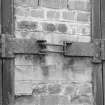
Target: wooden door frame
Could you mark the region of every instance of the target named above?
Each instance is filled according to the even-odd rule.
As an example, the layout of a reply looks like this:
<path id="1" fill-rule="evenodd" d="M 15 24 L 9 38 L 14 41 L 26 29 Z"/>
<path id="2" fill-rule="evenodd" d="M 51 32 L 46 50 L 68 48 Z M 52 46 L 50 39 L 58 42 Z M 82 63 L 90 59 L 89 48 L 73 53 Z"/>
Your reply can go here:
<path id="1" fill-rule="evenodd" d="M 2 46 L 1 44 L 1 49 L 2 69 L 2 82 L 0 82 L 0 84 L 2 87 L 2 102 L 0 102 L 0 105 L 5 105 L 14 104 L 14 55 L 17 54 L 39 54 L 39 49 L 40 51 L 39 44 L 33 39 L 15 39 L 14 36 L 14 15 L 13 0 L 1 0 L 1 40 Z M 102 74 L 102 70 L 101 49 L 101 41 L 100 39 L 102 38 L 101 25 L 101 4 L 102 0 L 92 0 L 91 5 L 92 3 L 91 14 L 92 12 L 91 23 L 91 31 L 92 39 L 91 43 L 74 43 L 66 49 L 66 53 L 64 53 L 65 56 L 69 56 L 85 57 L 89 57 L 93 58 L 94 71 L 93 76 L 93 82 L 95 90 L 94 94 L 95 102 L 96 105 L 103 105 L 103 85 Z M 77 50 L 81 52 L 79 52 L 77 54 Z M 30 47 L 30 48 L 28 47 L 29 45 Z M 89 51 L 86 50 L 89 49 Z"/>

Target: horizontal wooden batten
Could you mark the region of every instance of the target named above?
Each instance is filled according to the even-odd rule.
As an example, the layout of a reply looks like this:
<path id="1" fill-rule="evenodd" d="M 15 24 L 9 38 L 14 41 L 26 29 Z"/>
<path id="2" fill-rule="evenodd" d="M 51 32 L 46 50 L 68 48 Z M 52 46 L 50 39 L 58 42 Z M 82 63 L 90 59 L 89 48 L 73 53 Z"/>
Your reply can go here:
<path id="1" fill-rule="evenodd" d="M 84 56 L 87 57 L 85 56 L 90 57 L 94 56 L 95 52 L 95 47 L 94 43 L 84 43 L 80 42 L 82 43 L 78 42 L 75 42 L 73 43 L 69 46 L 66 48 L 65 53 L 66 56 Z"/>
<path id="2" fill-rule="evenodd" d="M 102 60 L 105 60 L 105 40 L 102 40 L 101 43 L 101 53 L 102 51 L 101 56 Z"/>
<path id="3" fill-rule="evenodd" d="M 21 53 L 19 54 L 38 54 L 39 50 L 40 50 L 38 44 L 36 40 L 32 39 L 13 39 L 13 53 L 17 54 Z"/>
<path id="4" fill-rule="evenodd" d="M 38 54 L 39 50 L 38 43 L 37 45 L 36 40 L 30 39 L 32 40 L 26 39 L 20 39 L 10 38 L 8 39 L 8 38 L 4 40 L 6 41 L 2 41 L 2 55 L 1 53 L 2 57 L 6 58 L 5 57 L 9 58 L 10 56 L 10 58 L 15 56 L 13 55 L 15 54 Z"/>
<path id="5" fill-rule="evenodd" d="M 41 54 L 40 51 L 41 50 L 42 50 L 38 43 L 37 44 L 37 40 L 33 39 L 20 39 L 12 38 L 8 38 L 4 41 L 2 41 L 3 45 L 2 43 L 2 57 L 11 57 L 15 54 L 31 54 L 29 55 L 34 54 Z M 65 48 L 64 49 L 63 53 L 65 57 L 66 56 L 77 56 L 81 57 L 79 56 L 89 57 L 93 57 L 95 55 L 97 48 L 94 43 L 86 43 L 74 42 L 72 43 Z M 44 53 L 45 54 L 48 52 Z"/>

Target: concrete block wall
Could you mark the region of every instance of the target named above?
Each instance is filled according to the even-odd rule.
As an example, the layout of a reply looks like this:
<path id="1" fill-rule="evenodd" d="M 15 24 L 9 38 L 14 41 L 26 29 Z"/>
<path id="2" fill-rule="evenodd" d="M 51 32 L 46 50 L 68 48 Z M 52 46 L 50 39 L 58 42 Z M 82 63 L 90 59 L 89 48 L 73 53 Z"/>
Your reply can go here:
<path id="1" fill-rule="evenodd" d="M 93 105 L 94 99 L 93 100 L 92 83 L 92 75 L 93 67 L 91 63 L 91 59 L 89 58 L 79 58 L 75 57 L 71 58 L 70 57 L 66 58 L 59 54 L 49 54 L 45 56 L 33 55 L 17 55 L 15 61 L 15 92 L 16 96 L 15 105 L 70 105 Z M 91 41 L 90 28 L 90 1 L 88 0 L 14 0 L 15 14 L 15 34 L 16 38 L 24 38 L 31 39 L 29 38 L 41 39 L 45 39 L 49 43 L 58 44 L 62 44 L 64 40 L 65 41 L 81 42 L 85 42 L 87 43 Z"/>

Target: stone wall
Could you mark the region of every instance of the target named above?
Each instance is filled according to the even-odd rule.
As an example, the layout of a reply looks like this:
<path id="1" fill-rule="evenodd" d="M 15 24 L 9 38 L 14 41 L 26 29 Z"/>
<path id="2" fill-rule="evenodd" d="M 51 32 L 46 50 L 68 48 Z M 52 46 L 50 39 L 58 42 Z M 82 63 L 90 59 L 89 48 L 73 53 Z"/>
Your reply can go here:
<path id="1" fill-rule="evenodd" d="M 91 40 L 90 35 L 90 4 L 89 0 L 15 0 L 15 8 L 16 26 L 16 30 L 15 34 L 17 38 L 34 38 L 32 37 L 39 38 L 43 38 L 47 37 L 47 34 L 50 37 L 51 36 L 51 38 L 54 37 L 53 40 L 56 38 L 60 37 L 60 39 L 64 40 L 68 40 L 82 42 L 88 42 Z M 50 32 L 51 35 L 49 35 Z"/>
<path id="2" fill-rule="evenodd" d="M 92 73 L 93 69 L 90 58 L 65 57 L 59 54 L 54 54 L 50 53 L 45 56 L 33 55 L 17 55 L 15 61 L 15 89 L 16 99 L 15 104 L 18 105 L 73 105 L 93 105 L 93 101 L 92 82 Z M 47 40 L 48 43 L 58 44 L 62 44 L 64 42 L 62 41 L 83 42 L 87 42 L 87 43 L 91 41 L 90 30 L 90 1 L 88 0 L 16 0 L 14 1 L 15 5 L 15 34 L 16 38 L 23 38 L 28 39 L 32 38 L 37 39 L 42 39 Z"/>

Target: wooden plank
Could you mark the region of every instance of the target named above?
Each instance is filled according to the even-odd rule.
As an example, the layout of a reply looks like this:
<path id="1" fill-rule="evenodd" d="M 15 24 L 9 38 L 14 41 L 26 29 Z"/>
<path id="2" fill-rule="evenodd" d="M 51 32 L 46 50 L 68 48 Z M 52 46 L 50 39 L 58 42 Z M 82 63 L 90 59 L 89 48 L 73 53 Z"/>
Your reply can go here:
<path id="1" fill-rule="evenodd" d="M 3 81 L 2 86 L 3 84 L 2 88 L 3 86 L 2 95 L 2 105 L 14 105 L 14 59 L 3 59 L 3 70 L 2 77 Z"/>
<path id="2" fill-rule="evenodd" d="M 0 34 L 1 32 L 1 0 L 0 1 Z"/>
<path id="3" fill-rule="evenodd" d="M 2 105 L 2 59 L 0 59 L 0 105 Z"/>
<path id="4" fill-rule="evenodd" d="M 12 47 L 14 53 L 17 54 L 38 54 L 38 53 L 40 49 L 37 42 L 35 41 L 37 40 L 29 39 L 15 39 L 11 42 L 14 43 L 10 45 L 14 45 Z"/>
<path id="5" fill-rule="evenodd" d="M 13 34 L 13 0 L 1 0 L 1 33 L 4 34 Z"/>
<path id="6" fill-rule="evenodd" d="M 103 61 L 103 87 L 104 99 L 104 105 L 105 105 L 105 61 Z"/>
<path id="7" fill-rule="evenodd" d="M 92 29 L 91 30 L 92 34 L 92 38 L 93 40 L 96 39 L 101 39 L 101 11 L 100 13 L 101 9 L 101 4 L 100 0 L 92 0 L 91 4 L 92 2 L 92 15 L 91 13 L 92 17 L 92 20 L 91 18 L 92 22 Z"/>
<path id="8" fill-rule="evenodd" d="M 13 47 L 12 43 L 13 45 L 13 41 L 9 40 L 12 38 L 9 38 L 13 35 L 4 34 L 3 33 L 1 37 L 3 38 L 1 38 L 2 46 L 1 44 L 2 48 L 2 55 L 1 53 L 2 58 L 7 57 L 5 58 L 9 57 L 8 58 L 14 57 L 13 50 L 12 52 L 13 48 L 12 45 Z"/>
<path id="9" fill-rule="evenodd" d="M 102 34 L 102 39 L 105 39 L 105 0 L 101 0 L 101 22 Z"/>
<path id="10" fill-rule="evenodd" d="M 39 52 L 41 49 L 38 44 L 36 40 L 32 39 L 11 39 L 6 45 L 7 50 L 4 51 L 8 52 L 6 51 L 10 52 L 12 51 L 13 53 L 18 54 L 39 54 Z M 67 47 L 69 48 L 65 49 L 65 54 L 63 55 L 68 56 L 84 56 L 93 57 L 95 52 L 95 47 L 93 43 L 79 43 L 73 42 L 75 43 L 71 43 L 73 44 Z M 9 56 L 7 53 L 7 57 Z"/>
<path id="11" fill-rule="evenodd" d="M 105 105 L 105 0 L 101 0 L 101 26 L 102 30 L 101 28 L 102 32 L 102 39 L 101 48 L 102 54 L 101 55 L 103 62 L 103 85 L 104 99 L 104 105 Z"/>
<path id="12" fill-rule="evenodd" d="M 93 82 L 92 80 L 93 84 L 93 88 L 94 92 L 93 91 L 94 97 L 94 101 L 95 101 L 94 105 L 103 105 L 103 87 L 102 74 L 102 64 L 101 63 L 99 64 L 93 64 L 93 71 L 94 69 L 93 74 Z"/>
<path id="13" fill-rule="evenodd" d="M 75 43 L 77 42 L 73 43 L 66 48 L 66 52 L 65 55 L 68 56 L 85 56 L 90 57 L 94 56 L 95 51 L 95 47 L 93 43 Z"/>
<path id="14" fill-rule="evenodd" d="M 2 59 L 0 57 L 0 105 L 2 105 Z M 0 1 L 0 34 L 1 32 L 1 0 Z M 0 44 L 0 53 L 1 51 L 1 42 Z M 1 34 L 0 36 L 0 41 L 1 39 Z M 1 53 L 0 55 L 1 57 Z"/>
<path id="15" fill-rule="evenodd" d="M 101 0 L 101 26 L 102 30 L 101 28 L 102 32 L 102 40 L 101 43 L 102 41 L 101 45 L 102 55 L 102 59 L 105 60 L 105 0 Z"/>
<path id="16" fill-rule="evenodd" d="M 105 60 L 105 40 L 102 40 L 101 43 L 101 59 L 104 60 Z"/>

